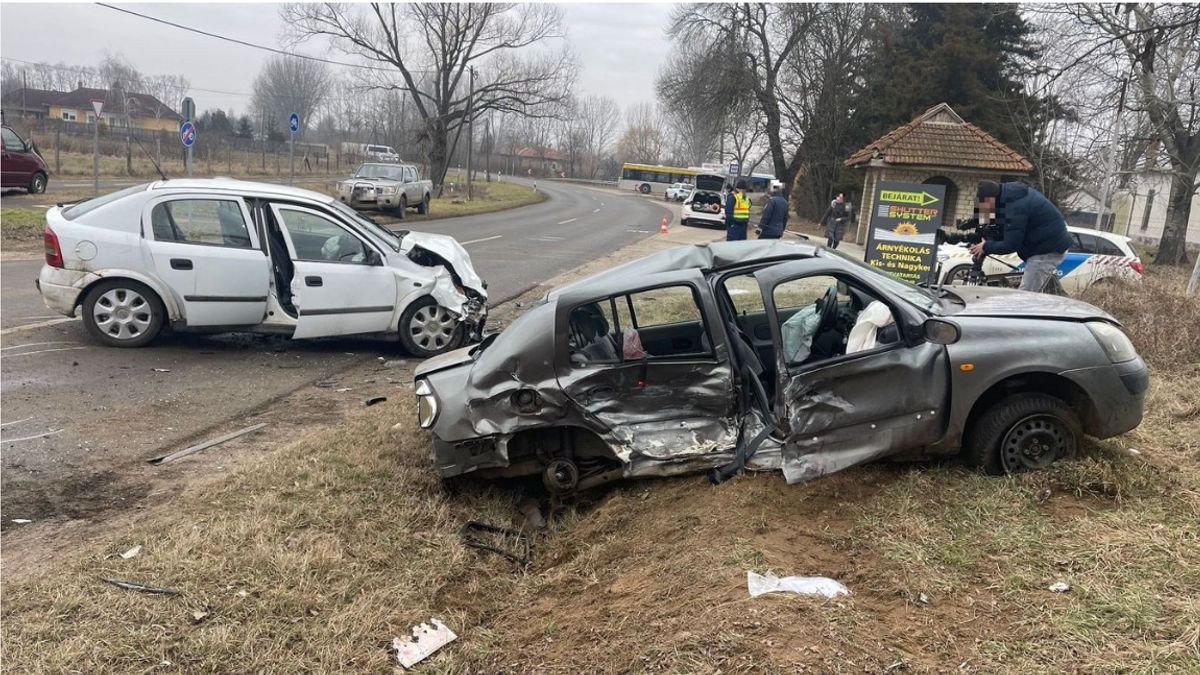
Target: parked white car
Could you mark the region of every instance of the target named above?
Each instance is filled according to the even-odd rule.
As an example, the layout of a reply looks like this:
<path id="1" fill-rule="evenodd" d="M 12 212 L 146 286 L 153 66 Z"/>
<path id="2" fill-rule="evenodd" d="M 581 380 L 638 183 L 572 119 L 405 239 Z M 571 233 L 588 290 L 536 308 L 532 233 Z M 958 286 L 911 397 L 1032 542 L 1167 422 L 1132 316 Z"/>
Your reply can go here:
<path id="1" fill-rule="evenodd" d="M 718 174 L 701 174 L 696 177 L 695 189 L 685 199 L 681 208 L 681 223 L 685 225 L 725 227 L 724 205 L 724 191 L 725 181 L 724 177 Z"/>
<path id="2" fill-rule="evenodd" d="M 1118 281 L 1140 281 L 1144 270 L 1143 263 L 1130 245 L 1131 238 L 1118 234 L 1091 229 L 1067 226 L 1075 242 L 1058 268 L 1057 274 L 1065 292 L 1076 296 L 1092 285 L 1103 280 Z M 965 279 L 973 261 L 966 246 L 943 244 L 938 250 L 938 259 L 942 266 L 942 281 L 947 284 L 958 283 Z M 988 275 L 1009 273 L 1023 268 L 1023 262 L 1014 254 L 984 258 L 982 270 Z"/>
<path id="3" fill-rule="evenodd" d="M 70 317 L 79 313 L 88 332 L 98 341 L 114 347 L 137 347 L 151 342 L 166 325 L 179 330 L 271 332 L 303 338 L 366 334 L 396 337 L 409 353 L 426 358 L 479 339 L 486 317 L 487 286 L 474 269 L 465 248 L 449 236 L 402 231 L 391 232 L 325 194 L 283 186 L 226 179 L 173 179 L 131 187 L 105 196 L 48 210 L 45 234 L 46 259 L 37 283 L 47 307 Z"/>
<path id="4" fill-rule="evenodd" d="M 668 187 L 664 192 L 664 199 L 668 201 L 675 201 L 680 202 L 685 200 L 688 195 L 692 192 L 694 188 L 690 183 L 675 183 Z"/>

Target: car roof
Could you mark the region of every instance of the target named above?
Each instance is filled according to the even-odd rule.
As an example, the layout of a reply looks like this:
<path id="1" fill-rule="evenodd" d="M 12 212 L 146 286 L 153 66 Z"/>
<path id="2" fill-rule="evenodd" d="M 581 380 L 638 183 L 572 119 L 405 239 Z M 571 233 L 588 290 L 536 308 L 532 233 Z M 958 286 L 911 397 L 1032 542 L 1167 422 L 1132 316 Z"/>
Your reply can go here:
<path id="1" fill-rule="evenodd" d="M 262 194 L 276 197 L 304 199 L 322 202 L 332 201 L 330 196 L 319 192 L 285 185 L 219 177 L 217 178 L 189 178 L 171 179 L 152 183 L 149 189 L 153 191 L 170 191 L 189 192 L 222 191 Z"/>

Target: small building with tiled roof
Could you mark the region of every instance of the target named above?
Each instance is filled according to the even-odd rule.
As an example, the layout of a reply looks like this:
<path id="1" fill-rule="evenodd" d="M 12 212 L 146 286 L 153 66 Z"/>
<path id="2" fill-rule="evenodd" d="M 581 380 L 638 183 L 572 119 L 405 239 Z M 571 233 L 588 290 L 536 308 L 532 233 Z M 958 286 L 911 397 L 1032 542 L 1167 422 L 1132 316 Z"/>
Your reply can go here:
<path id="1" fill-rule="evenodd" d="M 947 103 L 939 103 L 908 123 L 888 133 L 854 153 L 843 163 L 846 167 L 863 169 L 865 173 L 858 231 L 865 232 L 874 206 L 872 202 L 878 181 L 901 181 L 945 186 L 946 192 L 946 207 L 943 214 L 943 224 L 948 227 L 956 220 L 968 217 L 973 213 L 975 188 L 979 181 L 985 179 L 1004 181 L 1028 175 L 1034 169 L 1028 159 L 980 128 L 964 120 Z"/>
<path id="2" fill-rule="evenodd" d="M 176 131 L 183 119 L 171 106 L 148 94 L 129 92 L 122 94 L 119 88 L 101 89 L 80 86 L 69 92 L 62 92 L 34 89 L 17 89 L 4 96 L 2 105 L 5 117 L 11 116 L 25 118 L 61 120 L 65 122 L 91 123 L 95 117 L 92 100 L 104 101 L 100 123 L 112 127 L 123 127 L 127 124 L 140 129 L 167 131 Z"/>
<path id="3" fill-rule="evenodd" d="M 503 170 L 516 175 L 545 176 L 556 177 L 560 175 L 560 164 L 562 159 L 559 153 L 553 148 L 540 146 L 526 146 L 507 152 L 497 153 L 502 161 Z"/>

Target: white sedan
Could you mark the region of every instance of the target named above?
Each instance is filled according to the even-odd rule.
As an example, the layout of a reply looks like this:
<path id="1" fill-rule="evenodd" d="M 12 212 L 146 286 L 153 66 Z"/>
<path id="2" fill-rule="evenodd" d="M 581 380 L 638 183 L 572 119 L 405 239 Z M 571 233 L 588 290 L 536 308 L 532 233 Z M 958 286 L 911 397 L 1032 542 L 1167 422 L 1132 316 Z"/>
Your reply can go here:
<path id="1" fill-rule="evenodd" d="M 98 341 L 114 347 L 137 347 L 151 342 L 165 326 L 180 330 L 271 332 L 303 338 L 366 334 L 396 337 L 407 351 L 422 358 L 437 355 L 479 338 L 486 318 L 487 290 L 462 246 L 451 237 L 403 231 L 393 233 L 328 196 L 291 187 L 226 179 L 176 179 L 135 186 L 102 197 L 48 210 L 44 237 L 46 256 L 37 284 L 47 307 L 68 316 L 81 315 L 85 328 Z"/>
<path id="2" fill-rule="evenodd" d="M 1114 233 L 1068 226 L 1074 243 L 1056 272 L 1065 291 L 1072 295 L 1078 295 L 1092 285 L 1103 280 L 1139 281 L 1145 268 L 1130 244 L 1131 238 Z M 966 246 L 943 244 L 938 250 L 938 260 L 941 265 L 943 284 L 961 283 L 965 279 L 973 261 Z M 1023 262 L 1014 254 L 985 257 L 982 268 L 986 275 L 1003 274 L 1023 270 Z"/>

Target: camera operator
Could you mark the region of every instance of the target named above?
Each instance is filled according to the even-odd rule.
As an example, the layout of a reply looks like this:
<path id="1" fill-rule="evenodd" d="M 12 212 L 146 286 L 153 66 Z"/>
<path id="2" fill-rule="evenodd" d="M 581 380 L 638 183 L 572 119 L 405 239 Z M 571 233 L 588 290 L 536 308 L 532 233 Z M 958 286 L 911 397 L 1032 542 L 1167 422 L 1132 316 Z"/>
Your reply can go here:
<path id="1" fill-rule="evenodd" d="M 1025 263 L 1020 289 L 1037 292 L 1043 291 L 1072 243 L 1064 218 L 1054 205 L 1043 195 L 1027 185 L 1017 182 L 998 183 L 993 181 L 980 181 L 977 190 L 977 210 L 981 221 L 994 216 L 1004 238 L 991 241 L 984 240 L 968 247 L 973 256 L 1000 255 L 1015 252 Z"/>

